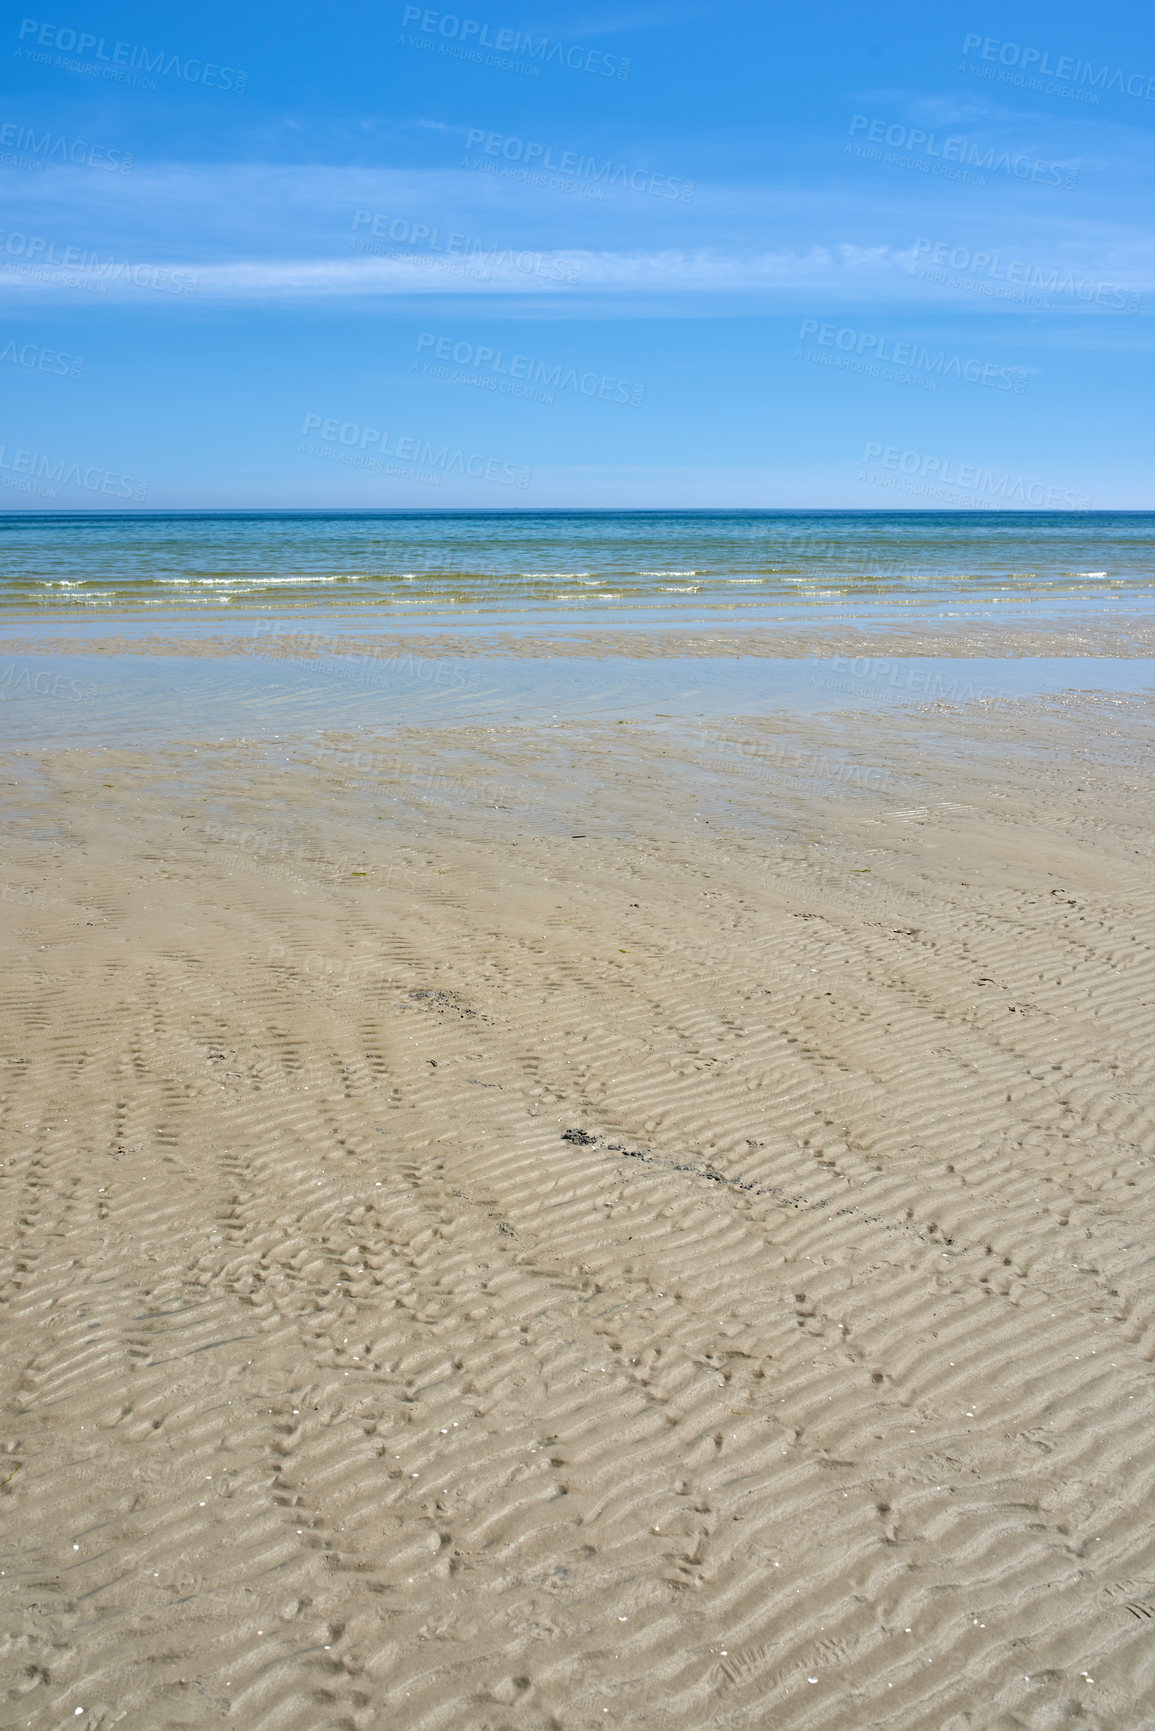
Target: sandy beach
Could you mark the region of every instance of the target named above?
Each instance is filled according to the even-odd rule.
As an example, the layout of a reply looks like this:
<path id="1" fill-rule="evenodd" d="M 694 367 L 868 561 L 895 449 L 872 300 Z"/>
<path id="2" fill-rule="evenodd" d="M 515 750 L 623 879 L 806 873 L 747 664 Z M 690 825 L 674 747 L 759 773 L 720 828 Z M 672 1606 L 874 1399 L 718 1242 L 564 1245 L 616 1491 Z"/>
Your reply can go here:
<path id="1" fill-rule="evenodd" d="M 1130 1731 L 1154 1725 L 1155 1546 L 1146 1514 L 1155 1462 L 1151 886 L 1153 783 L 1145 699 L 1074 697 L 776 721 L 463 727 L 283 744 L 13 753 L 6 758 L 4 1196 L 3 1724 L 144 1727 L 419 1727 L 449 1731 L 774 1726 L 779 1731 Z"/>
<path id="2" fill-rule="evenodd" d="M 201 7 L 157 3 L 12 21 L 0 166 L 0 959 L 0 1731 L 1155 1731 L 1155 472 L 1151 459 L 1151 30 L 1140 11 L 876 7 L 506 6 L 477 17 L 429 7 Z"/>

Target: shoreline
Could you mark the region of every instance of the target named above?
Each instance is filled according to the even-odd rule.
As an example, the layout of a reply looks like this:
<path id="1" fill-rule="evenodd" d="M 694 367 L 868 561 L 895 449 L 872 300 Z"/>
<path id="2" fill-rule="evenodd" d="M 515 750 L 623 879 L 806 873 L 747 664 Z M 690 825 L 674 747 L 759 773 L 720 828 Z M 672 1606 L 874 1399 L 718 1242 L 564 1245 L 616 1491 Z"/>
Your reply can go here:
<path id="1" fill-rule="evenodd" d="M 322 610 L 270 619 L 236 620 L 226 632 L 203 618 L 181 621 L 179 631 L 157 629 L 148 615 L 125 622 L 122 609 L 115 620 L 87 619 L 85 633 L 71 635 L 43 617 L 22 619 L 16 633 L 0 631 L 0 655 L 194 656 L 209 659 L 245 657 L 301 661 L 378 660 L 408 655 L 481 659 L 495 656 L 534 659 L 565 657 L 652 659 L 726 656 L 784 659 L 887 657 L 995 658 L 1094 657 L 1155 660 L 1155 619 L 1144 611 L 1129 614 L 1121 603 L 1121 618 L 1097 612 L 1072 622 L 1050 617 L 1043 621 L 958 619 L 892 623 L 866 630 L 856 620 L 825 617 L 803 627 L 798 621 L 734 627 L 706 622 L 660 628 L 638 624 L 601 628 L 572 624 L 561 616 L 550 629 L 540 618 L 522 628 L 465 617 L 453 628 L 430 629 L 422 623 L 386 627 Z"/>

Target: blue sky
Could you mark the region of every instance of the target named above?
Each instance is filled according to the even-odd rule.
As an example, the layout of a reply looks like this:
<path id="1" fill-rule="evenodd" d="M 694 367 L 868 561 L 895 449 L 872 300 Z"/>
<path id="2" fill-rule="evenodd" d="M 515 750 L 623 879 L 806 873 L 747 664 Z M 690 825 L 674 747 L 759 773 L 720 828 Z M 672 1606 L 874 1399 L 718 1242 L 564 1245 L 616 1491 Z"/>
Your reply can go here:
<path id="1" fill-rule="evenodd" d="M 1018 502 L 1074 508 L 1155 507 L 1150 445 L 1155 37 L 1146 8 L 960 4 L 532 6 L 477 0 L 457 12 L 388 3 L 263 7 L 38 3 L 0 28 L 0 508 L 890 506 L 983 503 L 984 475 L 1010 475 Z"/>

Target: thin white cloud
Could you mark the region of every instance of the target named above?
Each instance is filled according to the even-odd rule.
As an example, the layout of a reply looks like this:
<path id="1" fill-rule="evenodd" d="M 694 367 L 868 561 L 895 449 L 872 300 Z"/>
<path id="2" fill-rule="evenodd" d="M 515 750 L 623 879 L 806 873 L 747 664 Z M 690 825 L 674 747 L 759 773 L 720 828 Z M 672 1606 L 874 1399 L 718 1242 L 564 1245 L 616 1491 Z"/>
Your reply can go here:
<path id="1" fill-rule="evenodd" d="M 388 249 L 390 256 L 246 260 L 166 266 L 169 275 L 195 280 L 197 296 L 236 300 L 425 294 L 533 294 L 556 297 L 559 292 L 633 291 L 651 293 L 725 292 L 829 285 L 874 274 L 893 274 L 895 259 L 885 248 L 837 247 L 740 255 L 708 250 L 611 251 L 496 248 L 467 255 L 430 250 Z M 97 269 L 66 270 L 12 259 L 0 267 L 0 293 L 74 288 L 82 293 L 94 283 L 106 283 L 108 295 L 129 295 L 140 288 L 131 271 L 117 269 L 117 255 L 106 251 Z"/>
<path id="2" fill-rule="evenodd" d="M 195 279 L 197 299 L 242 302 L 420 295 L 529 298 L 542 307 L 582 302 L 595 315 L 616 301 L 687 307 L 694 294 L 738 306 L 739 296 L 813 290 L 877 304 L 982 305 L 966 284 L 980 266 L 943 262 L 947 281 L 930 280 L 928 247 L 1022 261 L 1031 280 L 1060 268 L 1085 281 L 1105 280 L 1147 292 L 1155 279 L 1155 243 L 1135 209 L 1108 202 L 1094 218 L 1040 196 L 1011 203 L 986 192 L 949 207 L 926 197 L 927 188 L 900 172 L 839 186 L 806 187 L 790 181 L 762 186 L 702 185 L 693 206 L 675 207 L 644 196 L 614 204 L 569 200 L 459 170 L 411 170 L 224 163 L 154 167 L 127 177 L 38 176 L 36 185 L 9 184 L 10 202 L 0 239 L 0 296 L 8 302 L 82 293 L 106 301 L 149 295 L 145 304 L 161 306 L 163 292 L 120 269 L 48 267 L 67 252 L 154 266 Z"/>
<path id="3" fill-rule="evenodd" d="M 435 292 L 555 292 L 564 287 L 628 289 L 674 293 L 695 290 L 737 290 L 820 281 L 830 275 L 834 261 L 827 249 L 816 249 L 809 254 L 770 253 L 741 257 L 706 251 L 690 252 L 535 251 L 512 248 L 468 259 L 418 252 L 399 257 L 312 261 L 267 261 L 210 267 L 199 274 L 206 287 L 224 293 L 345 294 Z"/>
<path id="4" fill-rule="evenodd" d="M 232 302 L 413 296 L 532 296 L 545 303 L 581 296 L 591 306 L 604 298 L 718 296 L 811 290 L 872 304 L 985 305 L 975 286 L 1029 283 L 1040 293 L 1047 283 L 1065 282 L 1055 306 L 1074 312 L 1109 301 L 1092 293 L 1095 283 L 1109 282 L 1149 296 L 1155 281 L 1155 248 L 1106 272 L 1100 258 L 1094 276 L 1084 267 L 1026 259 L 1011 272 L 1012 247 L 1004 255 L 960 246 L 931 262 L 930 240 L 899 248 L 844 243 L 778 251 L 557 249 L 493 248 L 456 253 L 440 248 L 383 247 L 384 257 L 354 253 L 337 257 L 244 259 L 167 263 L 158 282 L 157 268 L 113 249 L 103 249 L 94 262 L 78 268 L 0 256 L 0 299 L 98 295 L 105 300 L 129 300 L 149 291 L 174 296 Z M 990 305 L 998 311 L 1008 303 L 990 287 Z"/>

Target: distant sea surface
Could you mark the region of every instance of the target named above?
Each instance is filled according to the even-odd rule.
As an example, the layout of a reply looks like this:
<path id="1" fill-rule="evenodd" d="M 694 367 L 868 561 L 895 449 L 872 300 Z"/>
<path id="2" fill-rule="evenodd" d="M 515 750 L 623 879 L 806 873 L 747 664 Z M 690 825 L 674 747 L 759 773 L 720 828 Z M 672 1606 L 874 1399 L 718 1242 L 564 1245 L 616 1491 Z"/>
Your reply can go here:
<path id="1" fill-rule="evenodd" d="M 604 616 L 608 626 L 621 616 L 678 612 L 756 614 L 767 604 L 809 607 L 1050 601 L 1082 610 L 1100 600 L 1143 608 L 1155 597 L 1155 513 L 759 511 L 691 512 L 565 511 L 503 513 L 463 512 L 259 512 L 39 515 L 19 512 L 0 516 L 0 606 L 11 611 L 189 613 L 363 611 L 413 617 L 439 612 Z"/>

